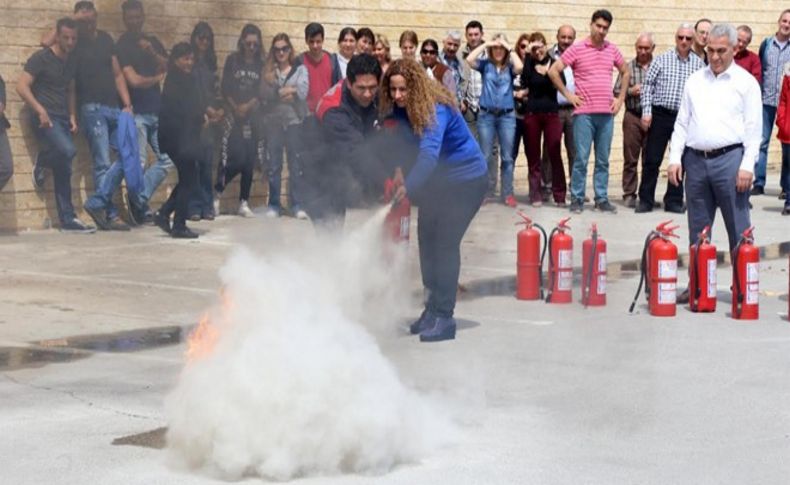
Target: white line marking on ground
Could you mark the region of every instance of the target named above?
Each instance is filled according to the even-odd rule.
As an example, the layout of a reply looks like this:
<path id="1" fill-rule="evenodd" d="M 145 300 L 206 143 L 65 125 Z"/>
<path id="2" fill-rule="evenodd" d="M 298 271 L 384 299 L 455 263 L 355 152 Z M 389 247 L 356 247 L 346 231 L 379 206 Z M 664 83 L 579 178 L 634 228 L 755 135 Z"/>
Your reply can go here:
<path id="1" fill-rule="evenodd" d="M 27 276 L 37 278 L 60 279 L 93 283 L 103 283 L 155 289 L 173 290 L 203 294 L 216 294 L 218 290 L 202 288 L 150 282 L 143 282 L 131 280 L 106 278 L 99 278 L 90 276 L 72 275 L 53 273 L 8 269 L 0 270 L 0 273 L 11 274 L 19 276 Z"/>

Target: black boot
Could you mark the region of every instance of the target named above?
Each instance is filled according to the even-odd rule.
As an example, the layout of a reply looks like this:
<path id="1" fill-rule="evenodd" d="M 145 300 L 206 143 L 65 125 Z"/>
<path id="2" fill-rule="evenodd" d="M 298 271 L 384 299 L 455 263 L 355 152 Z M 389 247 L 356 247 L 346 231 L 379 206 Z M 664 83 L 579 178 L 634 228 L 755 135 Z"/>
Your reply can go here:
<path id="1" fill-rule="evenodd" d="M 437 317 L 431 312 L 426 308 L 415 322 L 410 325 L 410 333 L 413 335 L 419 334 L 433 326 Z"/>
<path id="2" fill-rule="evenodd" d="M 154 221 L 155 225 L 162 229 L 165 233 L 171 234 L 172 232 L 169 216 L 164 214 L 159 210 L 154 215 Z"/>
<path id="3" fill-rule="evenodd" d="M 194 239 L 199 237 L 199 235 L 188 228 L 188 227 L 185 226 L 177 228 L 173 228 L 171 232 L 171 237 L 179 239 Z"/>

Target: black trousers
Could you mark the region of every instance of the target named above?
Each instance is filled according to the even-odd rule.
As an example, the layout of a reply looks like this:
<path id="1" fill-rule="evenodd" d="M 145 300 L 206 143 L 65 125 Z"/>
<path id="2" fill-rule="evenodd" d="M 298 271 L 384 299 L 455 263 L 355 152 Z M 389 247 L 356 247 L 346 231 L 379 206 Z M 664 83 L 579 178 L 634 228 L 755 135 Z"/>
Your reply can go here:
<path id="1" fill-rule="evenodd" d="M 418 236 L 420 264 L 423 284 L 427 294 L 426 308 L 440 317 L 452 317 L 456 301 L 456 295 L 460 269 L 460 245 L 467 228 L 482 204 L 488 187 L 488 177 L 485 175 L 473 180 L 456 184 L 443 184 L 426 191 L 426 196 L 420 198 L 418 214 Z"/>
<path id="2" fill-rule="evenodd" d="M 647 135 L 646 147 L 643 156 L 642 179 L 640 183 L 638 193 L 641 204 L 652 207 L 655 201 L 655 193 L 660 168 L 668 145 L 671 139 L 677 113 L 659 106 L 652 106 L 652 123 Z M 664 198 L 664 206 L 682 207 L 684 190 L 682 182 L 678 187 L 667 182 L 667 189 Z"/>
<path id="3" fill-rule="evenodd" d="M 172 158 L 178 172 L 178 181 L 166 202 L 160 207 L 160 213 L 169 217 L 174 212 L 173 229 L 183 229 L 186 225 L 186 220 L 188 216 L 188 209 L 190 200 L 194 198 L 196 190 L 198 186 L 199 172 L 197 161 L 193 159 L 185 160 L 187 159 Z"/>

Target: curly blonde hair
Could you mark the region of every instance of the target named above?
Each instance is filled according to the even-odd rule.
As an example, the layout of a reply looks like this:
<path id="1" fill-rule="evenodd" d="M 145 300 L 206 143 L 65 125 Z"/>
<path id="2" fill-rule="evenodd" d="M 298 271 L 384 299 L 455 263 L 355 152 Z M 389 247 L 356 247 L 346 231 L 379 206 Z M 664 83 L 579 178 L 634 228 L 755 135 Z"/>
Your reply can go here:
<path id="1" fill-rule="evenodd" d="M 457 110 L 455 95 L 451 94 L 441 83 L 428 77 L 423 67 L 414 60 L 410 59 L 397 59 L 391 64 L 382 81 L 380 92 L 380 111 L 383 117 L 390 115 L 393 110 L 394 101 L 390 92 L 391 77 L 402 76 L 405 80 L 408 92 L 406 103 L 406 112 L 413 131 L 416 135 L 421 136 L 427 128 L 435 122 L 436 108 L 437 103 L 443 104 Z"/>

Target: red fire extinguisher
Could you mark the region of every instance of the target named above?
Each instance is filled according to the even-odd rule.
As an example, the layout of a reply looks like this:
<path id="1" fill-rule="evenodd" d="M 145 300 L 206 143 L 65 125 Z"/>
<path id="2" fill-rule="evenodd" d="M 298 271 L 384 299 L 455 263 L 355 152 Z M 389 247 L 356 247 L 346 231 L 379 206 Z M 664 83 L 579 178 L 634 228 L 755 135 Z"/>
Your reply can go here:
<path id="1" fill-rule="evenodd" d="M 740 240 L 733 251 L 733 261 L 732 312 L 733 318 L 741 320 L 756 320 L 759 316 L 759 248 L 754 245 L 753 231 L 755 227 L 751 227 L 743 232 Z"/>
<path id="2" fill-rule="evenodd" d="M 593 223 L 591 230 L 591 237 L 583 242 L 582 261 L 583 266 L 582 271 L 582 302 L 585 307 L 590 306 L 602 306 L 606 304 L 606 280 L 607 272 L 606 249 L 606 242 L 598 236 L 597 224 Z"/>
<path id="3" fill-rule="evenodd" d="M 516 298 L 522 300 L 532 300 L 543 299 L 544 295 L 542 269 L 547 247 L 547 236 L 543 227 L 533 222 L 525 213 L 518 211 L 523 220 L 515 225 L 525 224 L 525 228 L 517 233 L 517 267 Z M 543 247 L 541 252 L 541 233 L 543 241 Z"/>
<path id="4" fill-rule="evenodd" d="M 560 221 L 557 225 L 551 232 L 548 243 L 549 263 L 549 292 L 546 298 L 546 303 L 572 303 L 573 261 L 572 255 L 573 251 L 573 242 L 572 238 L 566 231 L 571 228 L 566 224 L 570 219 L 569 217 Z"/>
<path id="5" fill-rule="evenodd" d="M 639 285 L 633 301 L 628 312 L 633 312 L 636 303 L 643 286 L 646 282 L 645 289 L 650 314 L 654 316 L 672 316 L 676 315 L 677 281 L 677 247 L 669 238 L 678 237 L 674 232 L 679 226 L 670 226 L 671 221 L 667 221 L 658 225 L 655 230 L 651 231 L 646 238 L 642 254 L 641 275 Z"/>
<path id="6" fill-rule="evenodd" d="M 690 307 L 693 312 L 715 312 L 717 299 L 717 281 L 716 272 L 717 258 L 716 247 L 710 242 L 709 233 L 710 229 L 707 225 L 698 236 L 697 242 L 690 247 L 690 256 L 689 265 L 690 269 L 689 300 Z"/>
<path id="7" fill-rule="evenodd" d="M 386 236 L 392 241 L 396 243 L 409 243 L 411 204 L 406 196 L 400 200 L 393 203 L 392 207 L 385 219 L 384 225 Z M 385 203 L 391 202 L 398 187 L 392 179 L 388 178 L 385 182 L 384 193 L 384 199 Z"/>

